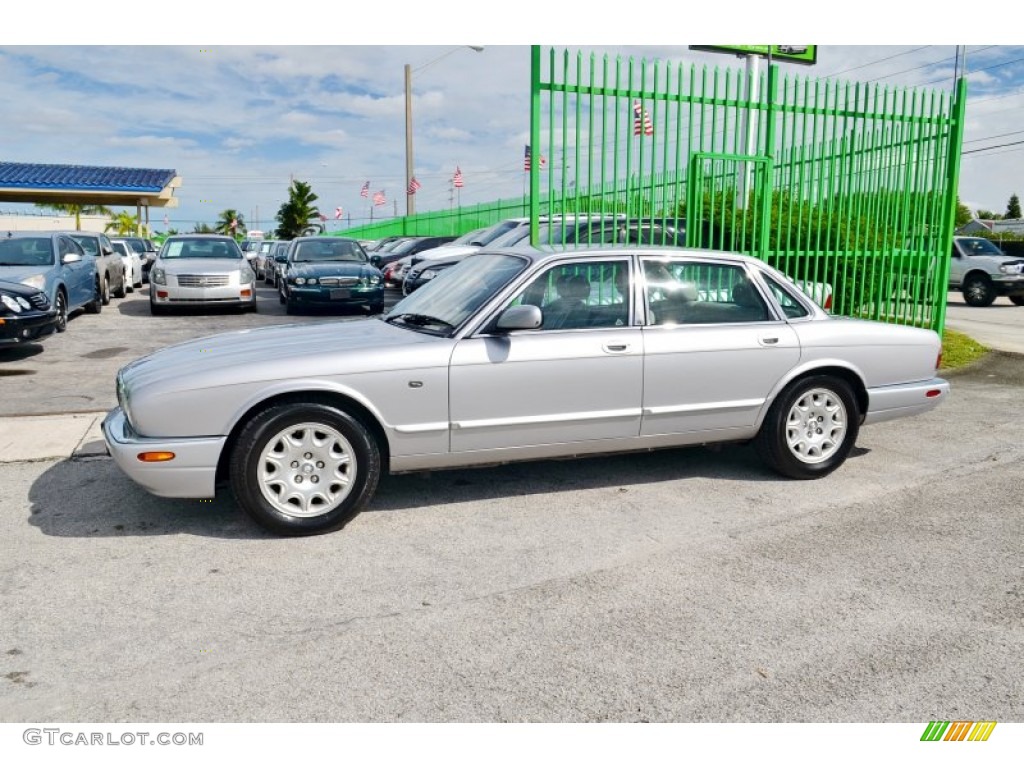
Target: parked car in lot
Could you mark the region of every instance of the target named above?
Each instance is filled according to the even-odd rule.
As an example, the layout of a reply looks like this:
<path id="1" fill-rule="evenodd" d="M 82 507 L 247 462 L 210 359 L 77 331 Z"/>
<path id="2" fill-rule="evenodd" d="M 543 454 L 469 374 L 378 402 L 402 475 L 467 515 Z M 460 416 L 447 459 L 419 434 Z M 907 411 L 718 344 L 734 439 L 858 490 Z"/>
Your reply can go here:
<path id="1" fill-rule="evenodd" d="M 150 269 L 157 256 L 159 248 L 152 241 L 147 238 L 128 236 L 116 239 L 124 240 L 139 256 L 142 272 L 142 282 L 148 281 Z M 142 283 L 138 283 L 133 287 L 140 287 Z"/>
<path id="2" fill-rule="evenodd" d="M 279 266 L 287 261 L 287 257 L 290 241 L 277 241 L 273 250 L 264 263 L 263 274 L 264 282 L 271 285 L 278 287 L 278 278 Z"/>
<path id="3" fill-rule="evenodd" d="M 150 288 L 150 310 L 153 315 L 161 314 L 174 308 L 193 307 L 233 307 L 252 312 L 257 311 L 255 288 L 256 276 L 234 239 L 228 236 L 192 234 L 171 236 L 165 242 L 151 271 Z"/>
<path id="4" fill-rule="evenodd" d="M 44 292 L 24 284 L 0 279 L 0 347 L 36 341 L 42 337 L 56 331 L 59 319 L 57 309 L 52 305 Z"/>
<path id="5" fill-rule="evenodd" d="M 366 253 L 356 240 L 349 238 L 313 236 L 296 238 L 290 245 L 287 260 L 281 267 L 278 283 L 280 303 L 285 304 L 287 314 L 293 314 L 300 308 L 361 307 L 375 314 L 383 311 L 384 298 L 382 273 L 370 263 Z"/>
<path id="6" fill-rule="evenodd" d="M 73 311 L 83 308 L 92 313 L 100 313 L 103 305 L 99 292 L 96 260 L 65 232 L 10 232 L 0 239 L 0 279 L 21 283 L 44 293 L 49 303 L 57 312 L 56 331 L 61 333 L 66 329 L 69 316 Z"/>
<path id="7" fill-rule="evenodd" d="M 1016 306 L 1024 306 L 1024 259 L 1008 257 L 994 241 L 979 237 L 958 236 L 953 238 L 952 252 L 949 275 L 949 291 L 960 290 L 967 305 L 978 307 L 990 306 L 998 296 L 1007 296 Z"/>
<path id="8" fill-rule="evenodd" d="M 108 236 L 102 233 L 76 232 L 67 233 L 82 247 L 84 251 L 95 259 L 96 265 L 99 293 L 103 305 L 108 305 L 112 296 L 122 298 L 127 294 L 128 280 L 123 262 L 120 256 L 116 253 Z"/>
<path id="9" fill-rule="evenodd" d="M 456 236 L 422 236 L 418 237 L 412 237 L 397 243 L 384 252 L 379 251 L 369 255 L 370 261 L 374 266 L 381 268 L 389 263 L 404 257 L 413 255 L 452 242 Z"/>
<path id="10" fill-rule="evenodd" d="M 142 260 L 139 254 L 125 239 L 111 238 L 111 244 L 121 258 L 126 272 L 127 292 L 133 292 L 135 287 L 141 287 L 143 283 Z"/>
<path id="11" fill-rule="evenodd" d="M 382 471 L 404 472 L 708 443 L 752 442 L 766 465 L 789 479 L 821 478 L 843 465 L 863 425 L 925 413 L 946 399 L 950 384 L 936 376 L 941 339 L 931 330 L 829 316 L 782 274 L 754 258 L 728 253 L 654 247 L 481 250 L 397 304 L 386 316 L 347 322 L 254 329 L 178 344 L 126 365 L 117 375 L 118 406 L 103 421 L 104 438 L 117 464 L 144 488 L 161 497 L 211 498 L 219 479 L 229 482 L 239 503 L 259 524 L 284 535 L 314 534 L 340 528 L 372 499 Z"/>
<path id="12" fill-rule="evenodd" d="M 256 255 L 252 263 L 257 279 L 261 279 L 265 280 L 268 268 L 268 262 L 272 261 L 274 251 L 275 251 L 279 241 L 275 240 L 265 240 L 260 242 Z"/>

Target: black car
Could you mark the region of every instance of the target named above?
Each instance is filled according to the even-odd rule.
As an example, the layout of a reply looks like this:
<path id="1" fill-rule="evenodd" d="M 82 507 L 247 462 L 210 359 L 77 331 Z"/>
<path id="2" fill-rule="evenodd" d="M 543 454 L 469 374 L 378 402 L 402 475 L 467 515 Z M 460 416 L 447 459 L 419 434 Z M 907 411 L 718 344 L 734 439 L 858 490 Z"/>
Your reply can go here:
<path id="1" fill-rule="evenodd" d="M 286 313 L 290 315 L 300 308 L 316 308 L 359 307 L 375 314 L 382 312 L 384 307 L 383 277 L 379 269 L 372 265 L 361 245 L 354 239 L 338 237 L 309 236 L 295 239 L 290 244 L 286 262 L 278 264 L 279 301 L 286 306 Z"/>
<path id="2" fill-rule="evenodd" d="M 425 236 L 413 237 L 384 252 L 377 252 L 369 254 L 371 262 L 380 269 L 392 261 L 449 243 L 455 240 L 456 236 Z"/>
<path id="3" fill-rule="evenodd" d="M 52 305 L 44 292 L 23 284 L 0 279 L 0 347 L 35 341 L 57 329 L 60 318 L 57 309 Z"/>

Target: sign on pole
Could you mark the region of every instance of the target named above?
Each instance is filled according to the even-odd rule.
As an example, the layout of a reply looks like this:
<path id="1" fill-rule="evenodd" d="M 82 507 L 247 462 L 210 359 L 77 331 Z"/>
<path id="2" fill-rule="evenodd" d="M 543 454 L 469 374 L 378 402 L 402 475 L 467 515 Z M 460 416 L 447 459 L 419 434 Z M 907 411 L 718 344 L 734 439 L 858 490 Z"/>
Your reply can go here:
<path id="1" fill-rule="evenodd" d="M 756 55 L 766 57 L 770 56 L 773 60 L 784 61 L 809 65 L 816 65 L 817 51 L 817 45 L 750 45 L 746 46 L 738 45 L 690 45 L 689 49 L 696 50 L 730 53 L 742 55 Z"/>

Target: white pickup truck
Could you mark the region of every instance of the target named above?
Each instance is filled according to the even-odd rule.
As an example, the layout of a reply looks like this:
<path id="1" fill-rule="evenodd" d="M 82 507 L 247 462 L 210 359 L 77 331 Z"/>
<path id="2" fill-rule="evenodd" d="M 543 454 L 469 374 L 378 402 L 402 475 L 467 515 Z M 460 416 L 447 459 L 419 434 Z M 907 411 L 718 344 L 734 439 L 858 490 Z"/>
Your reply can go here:
<path id="1" fill-rule="evenodd" d="M 958 236 L 953 239 L 948 289 L 961 291 L 965 301 L 970 306 L 983 307 L 991 305 L 998 296 L 1007 296 L 1016 306 L 1024 306 L 1024 259 L 1009 257 L 993 241 L 980 237 Z"/>

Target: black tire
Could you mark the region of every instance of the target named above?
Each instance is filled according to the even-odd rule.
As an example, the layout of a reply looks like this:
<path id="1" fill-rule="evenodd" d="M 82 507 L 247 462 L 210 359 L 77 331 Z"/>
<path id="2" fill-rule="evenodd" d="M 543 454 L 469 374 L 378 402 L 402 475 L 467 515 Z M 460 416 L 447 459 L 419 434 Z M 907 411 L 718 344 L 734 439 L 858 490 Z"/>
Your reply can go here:
<path id="1" fill-rule="evenodd" d="M 95 288 L 94 299 L 85 305 L 86 312 L 92 314 L 100 314 L 105 303 L 102 299 L 102 294 L 99 281 L 98 279 Z"/>
<path id="2" fill-rule="evenodd" d="M 962 286 L 962 293 L 965 301 L 968 305 L 976 307 L 986 307 L 991 305 L 997 297 L 996 292 L 987 276 L 976 274 L 972 274 L 965 279 Z"/>
<path id="3" fill-rule="evenodd" d="M 794 479 L 812 479 L 825 476 L 841 466 L 854 446 L 859 432 L 860 416 L 855 395 L 847 381 L 828 375 L 812 375 L 793 382 L 781 392 L 772 405 L 753 444 L 762 461 L 778 473 Z M 833 425 L 829 431 L 828 421 Z"/>
<path id="4" fill-rule="evenodd" d="M 374 315 L 383 313 L 384 309 L 384 302 L 373 303 L 369 310 L 371 312 L 369 313 Z"/>
<path id="5" fill-rule="evenodd" d="M 229 472 L 232 489 L 239 504 L 259 525 L 277 534 L 299 536 L 325 533 L 339 529 L 357 515 L 373 496 L 379 481 L 381 469 L 380 450 L 372 435 L 360 421 L 339 408 L 318 403 L 286 403 L 269 407 L 254 416 L 244 427 L 232 449 Z M 334 462 L 336 482 L 321 476 L 328 472 Z"/>
<path id="6" fill-rule="evenodd" d="M 114 298 L 125 298 L 127 294 L 127 290 L 128 282 L 127 278 L 122 271 L 122 278 L 119 289 L 113 293 Z"/>
<path id="7" fill-rule="evenodd" d="M 1024 295 L 1014 295 L 1009 297 L 1010 301 L 1017 306 L 1024 306 Z"/>
<path id="8" fill-rule="evenodd" d="M 290 301 L 285 301 L 285 311 L 286 315 L 292 316 L 297 314 L 297 307 Z"/>
<path id="9" fill-rule="evenodd" d="M 55 325 L 55 332 L 62 333 L 66 331 L 68 322 L 68 307 L 66 297 L 62 289 L 58 289 L 56 296 L 55 305 L 57 312 L 57 321 Z"/>
<path id="10" fill-rule="evenodd" d="M 278 293 L 279 303 L 283 305 L 287 303 L 287 301 L 283 292 L 279 290 Z"/>
<path id="11" fill-rule="evenodd" d="M 156 316 L 164 315 L 168 312 L 166 312 L 166 307 L 158 305 L 151 300 L 150 303 L 150 311 L 151 315 Z"/>
<path id="12" fill-rule="evenodd" d="M 110 286 L 108 277 L 104 274 L 100 279 L 100 286 L 99 291 L 102 305 L 105 306 L 109 305 L 111 300 Z"/>

